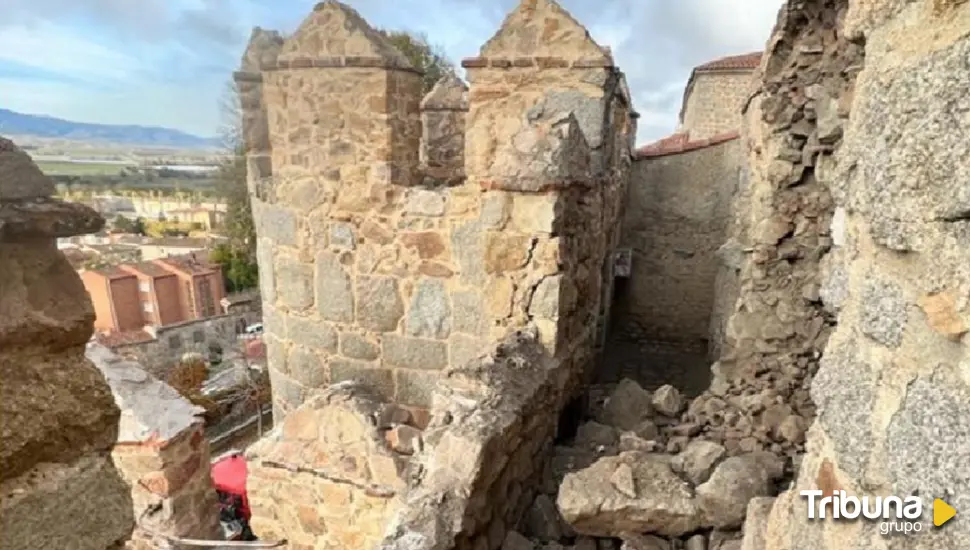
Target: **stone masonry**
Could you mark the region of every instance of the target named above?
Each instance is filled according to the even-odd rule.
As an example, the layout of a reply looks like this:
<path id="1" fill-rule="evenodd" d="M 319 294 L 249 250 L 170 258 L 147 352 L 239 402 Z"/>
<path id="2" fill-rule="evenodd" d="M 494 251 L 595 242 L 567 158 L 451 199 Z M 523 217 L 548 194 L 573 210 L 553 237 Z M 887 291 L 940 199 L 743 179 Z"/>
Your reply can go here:
<path id="1" fill-rule="evenodd" d="M 853 89 L 829 89 L 814 97 L 820 129 L 827 113 L 851 105 L 851 116 L 842 129 L 842 145 L 835 156 L 817 164 L 816 175 L 830 187 L 835 211 L 830 227 L 833 247 L 823 266 L 822 303 L 838 320 L 810 390 L 819 414 L 808 435 L 807 452 L 794 487 L 777 499 L 768 521 L 764 548 L 771 550 L 810 548 L 833 550 L 856 548 L 917 550 L 970 547 L 970 523 L 959 515 L 970 507 L 970 339 L 970 160 L 965 152 L 970 133 L 970 2 L 925 0 L 910 2 L 825 2 L 840 13 L 836 32 L 853 43 L 842 50 L 865 52 L 864 69 L 859 61 Z M 798 490 L 846 491 L 850 496 L 918 495 L 923 501 L 922 533 L 908 535 L 881 535 L 878 522 L 806 522 L 806 501 Z M 812 8 L 792 3 L 773 40 L 806 46 L 795 21 Z M 940 528 L 932 527 L 932 499 L 940 497 L 958 510 L 957 518 Z M 767 114 L 774 110 L 767 94 L 758 109 Z"/>
<path id="2" fill-rule="evenodd" d="M 766 50 L 756 96 L 746 114 L 750 121 L 742 137 L 748 150 L 747 180 L 739 189 L 734 206 L 738 221 L 721 253 L 739 263 L 739 296 L 728 318 L 724 346 L 718 362 L 713 367 L 714 380 L 708 392 L 695 399 L 682 418 L 681 430 L 726 446 L 731 454 L 763 450 L 795 456 L 804 448 L 804 433 L 815 413 L 809 387 L 835 318 L 822 307 L 820 266 L 832 247 L 830 228 L 835 208 L 824 170 L 840 144 L 849 105 L 835 100 L 848 92 L 862 63 L 863 50 L 836 31 L 841 11 L 834 2 L 813 1 L 802 4 L 796 16 L 788 5 L 779 14 L 779 28 L 793 30 L 775 35 Z"/>
<path id="3" fill-rule="evenodd" d="M 376 451 L 351 453 L 339 464 L 333 455 L 325 464 L 305 453 L 289 454 L 299 426 L 327 425 L 332 406 L 325 405 L 343 381 L 367 388 L 370 402 L 407 406 L 412 429 L 431 424 L 452 433 L 452 421 L 473 394 L 485 400 L 477 429 L 490 431 L 493 442 L 475 458 L 493 468 L 481 490 L 494 486 L 496 501 L 454 503 L 477 520 L 438 532 L 405 513 L 394 523 L 431 537 L 423 543 L 463 547 L 475 540 L 486 541 L 486 533 L 511 527 L 536 496 L 535 473 L 543 472 L 547 449 L 557 433 L 559 413 L 590 373 L 590 365 L 608 307 L 612 252 L 618 240 L 635 127 L 627 88 L 608 51 L 593 42 L 586 30 L 552 0 L 523 0 L 478 56 L 464 61 L 470 85 L 445 78 L 422 100 L 419 75 L 354 10 L 334 0 L 320 3 L 276 55 L 251 55 L 262 43 L 257 31 L 245 59 L 263 58 L 260 74 L 237 74 L 237 81 L 262 84 L 261 99 L 248 98 L 246 105 L 266 110 L 273 175 L 251 182 L 260 248 L 269 372 L 273 378 L 274 412 L 283 425 L 250 452 L 256 466 L 251 488 L 259 528 L 316 549 L 338 542 L 346 548 L 365 548 L 376 532 L 345 530 L 337 520 L 295 524 L 270 496 L 284 477 L 302 471 L 301 485 L 322 485 L 293 505 L 328 509 L 323 480 L 350 479 L 343 470 L 356 463 L 360 469 Z M 458 444 L 432 427 L 422 458 L 382 466 L 384 503 L 366 506 L 376 525 L 427 491 L 468 496 L 464 484 L 474 480 L 437 471 L 455 446 L 436 451 L 437 445 Z M 514 387 L 510 410 L 535 419 L 528 425 L 488 425 Z M 360 481 L 348 483 L 353 503 L 376 489 Z M 373 439 L 373 433 L 391 429 L 376 422 L 353 436 Z M 530 357 L 548 357 L 536 383 Z M 508 343 L 515 330 L 530 327 L 524 344 Z M 514 462 L 507 455 L 530 433 Z M 494 356 L 495 370 L 481 366 L 482 357 Z M 260 118 L 252 112 L 244 118 L 248 125 Z M 488 533 L 488 545 L 503 537 Z M 378 475 L 373 466 L 359 475 Z"/>
<path id="4" fill-rule="evenodd" d="M 557 353 L 590 357 L 601 306 L 607 251 L 618 237 L 619 199 L 625 191 L 633 129 L 628 94 L 608 52 L 594 43 L 583 28 L 551 1 L 524 1 L 477 58 L 465 62 L 472 89 L 457 81 L 442 81 L 422 102 L 419 74 L 352 9 L 334 1 L 319 3 L 293 36 L 282 43 L 257 30 L 237 77 L 243 96 L 251 188 L 258 235 L 267 347 L 277 414 L 281 417 L 304 401 L 309 390 L 345 380 L 364 381 L 384 397 L 417 408 L 429 408 L 433 385 L 443 367 L 465 363 L 491 346 L 509 330 L 530 321 L 540 326 L 542 339 Z"/>
<path id="5" fill-rule="evenodd" d="M 0 525 L 5 547 L 27 550 L 62 548 L 97 550 L 116 548 L 130 537 L 134 522 L 130 490 L 110 454 L 118 436 L 119 410 L 101 373 L 84 356 L 84 346 L 93 333 L 94 310 L 77 274 L 54 244 L 57 238 L 97 232 L 105 221 L 90 208 L 53 199 L 54 184 L 40 172 L 27 155 L 7 139 L 0 137 L 0 350 L 0 441 Z"/>
<path id="6" fill-rule="evenodd" d="M 124 360 L 99 344 L 92 343 L 87 346 L 86 356 L 102 373 L 110 386 L 116 403 L 121 409 L 118 437 L 112 455 L 120 473 L 130 488 L 134 515 L 139 524 L 126 548 L 134 550 L 154 550 L 164 543 L 163 537 L 173 537 L 218 540 L 221 535 L 218 520 L 216 493 L 210 477 L 210 456 L 201 415 L 205 410 L 191 404 L 170 387 L 144 370 L 140 364 Z"/>

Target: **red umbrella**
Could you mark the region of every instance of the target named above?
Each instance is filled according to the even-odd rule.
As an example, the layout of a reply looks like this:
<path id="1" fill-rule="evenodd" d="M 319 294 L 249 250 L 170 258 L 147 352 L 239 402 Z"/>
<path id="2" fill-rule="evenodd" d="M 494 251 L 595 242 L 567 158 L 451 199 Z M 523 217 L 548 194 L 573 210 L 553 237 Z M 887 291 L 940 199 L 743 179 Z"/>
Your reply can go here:
<path id="1" fill-rule="evenodd" d="M 242 501 L 241 510 L 247 521 L 251 515 L 246 488 L 248 469 L 245 458 L 240 454 L 233 454 L 216 460 L 211 467 L 211 477 L 216 490 L 239 496 Z"/>

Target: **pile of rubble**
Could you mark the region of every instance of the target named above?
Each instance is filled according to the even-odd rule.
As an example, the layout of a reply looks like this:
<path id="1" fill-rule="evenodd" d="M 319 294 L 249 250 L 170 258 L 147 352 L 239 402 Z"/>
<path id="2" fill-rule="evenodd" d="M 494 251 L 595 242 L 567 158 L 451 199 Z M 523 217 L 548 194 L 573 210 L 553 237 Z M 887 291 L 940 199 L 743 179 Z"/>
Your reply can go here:
<path id="1" fill-rule="evenodd" d="M 664 386 L 651 393 L 627 378 L 615 386 L 605 399 L 593 399 L 588 412 L 589 420 L 581 425 L 570 444 L 555 447 L 542 483 L 541 492 L 516 529 L 507 534 L 501 550 L 754 550 L 775 496 L 791 478 L 791 461 L 776 453 L 745 449 L 732 443 L 732 448 L 713 440 L 717 436 L 702 438 L 696 424 L 683 421 L 691 416 L 693 408 L 711 403 L 707 400 L 696 400 L 690 404 L 673 386 Z M 784 405 L 775 401 L 759 406 L 751 396 L 733 396 L 750 401 L 743 408 L 755 411 L 762 417 L 776 419 L 775 428 L 765 433 L 766 437 L 784 437 L 805 430 L 781 409 Z M 740 442 L 765 430 L 744 428 L 745 437 L 727 437 L 724 442 Z M 734 426 L 751 419 L 743 415 L 740 420 L 725 419 Z M 753 534 L 742 542 L 741 528 Z"/>

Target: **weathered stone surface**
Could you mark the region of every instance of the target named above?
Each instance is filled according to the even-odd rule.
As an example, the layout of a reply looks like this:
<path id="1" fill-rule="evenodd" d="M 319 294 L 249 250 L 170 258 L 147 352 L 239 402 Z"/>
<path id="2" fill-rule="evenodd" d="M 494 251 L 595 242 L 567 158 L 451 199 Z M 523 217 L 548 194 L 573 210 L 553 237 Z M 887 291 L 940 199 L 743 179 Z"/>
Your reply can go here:
<path id="1" fill-rule="evenodd" d="M 353 359 L 359 359 L 367 361 L 376 359 L 379 355 L 379 347 L 375 342 L 365 336 L 360 334 L 347 332 L 339 335 L 339 350 L 340 354 Z"/>
<path id="2" fill-rule="evenodd" d="M 124 360 L 100 344 L 92 343 L 87 346 L 85 355 L 104 377 L 110 388 L 115 402 L 122 411 L 118 429 L 117 443 L 142 443 L 156 440 L 168 441 L 200 422 L 205 409 L 191 404 L 174 389 L 143 370 L 137 363 Z"/>
<path id="3" fill-rule="evenodd" d="M 677 389 L 668 384 L 661 387 L 654 391 L 651 402 L 655 410 L 664 415 L 674 417 L 680 414 L 686 406 L 686 402 L 684 398 Z"/>
<path id="4" fill-rule="evenodd" d="M 95 454 L 65 464 L 56 462 L 39 466 L 29 480 L 22 478 L 4 484 L 4 496 L 0 501 L 0 527 L 4 534 L 4 544 L 26 549 L 75 548 L 82 550 L 102 550 L 128 538 L 135 520 L 129 487 L 108 456 Z M 69 515 L 74 521 L 50 523 L 50 511 L 55 508 Z"/>
<path id="5" fill-rule="evenodd" d="M 827 350 L 812 386 L 811 395 L 818 408 L 819 421 L 832 431 L 832 443 L 843 458 L 839 466 L 852 476 L 861 476 L 868 461 L 868 456 L 875 446 L 869 419 L 876 402 L 877 379 L 868 361 L 860 355 L 860 349 L 835 342 Z"/>
<path id="6" fill-rule="evenodd" d="M 443 215 L 445 211 L 445 196 L 439 192 L 420 189 L 410 189 L 407 195 L 404 210 L 405 213 L 413 215 L 437 217 Z"/>
<path id="7" fill-rule="evenodd" d="M 75 347 L 80 354 L 80 347 L 88 341 L 93 331 L 94 311 L 90 298 L 77 274 L 63 255 L 56 250 L 54 243 L 43 244 L 35 243 L 26 244 L 0 244 L 0 291 L 0 346 L 0 350 L 29 345 L 46 347 L 51 353 Z"/>
<path id="8" fill-rule="evenodd" d="M 767 528 L 767 524 L 770 512 L 775 500 L 773 497 L 755 497 L 749 502 L 743 527 L 743 531 L 744 535 L 741 550 L 767 550 L 765 537 Z"/>
<path id="9" fill-rule="evenodd" d="M 320 253 L 316 258 L 315 286 L 317 311 L 325 320 L 339 322 L 349 322 L 353 320 L 355 299 L 351 286 L 350 277 L 335 255 L 328 253 Z M 368 299 L 376 297 L 372 295 L 359 294 L 361 303 L 366 304 Z M 394 307 L 394 301 L 388 301 L 387 306 Z M 363 283 L 358 280 L 358 287 Z M 399 297 L 397 304 L 401 305 Z"/>
<path id="10" fill-rule="evenodd" d="M 864 333 L 887 347 L 895 348 L 900 345 L 907 322 L 908 311 L 901 287 L 895 283 L 876 277 L 870 277 L 862 297 L 862 318 L 861 329 Z"/>
<path id="11" fill-rule="evenodd" d="M 562 519 L 556 506 L 546 494 L 539 494 L 528 510 L 524 519 L 525 533 L 531 537 L 544 541 L 558 541 L 563 535 Z"/>
<path id="12" fill-rule="evenodd" d="M 28 154 L 21 149 L 12 141 L 0 136 L 0 201 L 5 202 L 48 197 L 54 194 L 55 188 L 52 180 L 41 172 Z"/>
<path id="13" fill-rule="evenodd" d="M 40 354 L 37 349 L 20 351 L 10 344 L 5 344 L 0 359 L 0 368 L 7 376 L 0 388 L 0 433 L 4 442 L 0 451 L 0 482 L 27 472 L 36 463 L 53 462 L 68 464 L 84 455 L 111 450 L 116 441 L 120 414 L 103 376 L 83 355 L 83 348 L 61 353 Z"/>
<path id="14" fill-rule="evenodd" d="M 276 266 L 276 280 L 278 284 L 277 292 L 281 305 L 294 310 L 301 310 L 311 307 L 314 302 L 314 294 L 313 281 L 314 273 L 312 265 L 284 257 L 279 260 Z"/>
<path id="15" fill-rule="evenodd" d="M 376 332 L 388 332 L 396 330 L 399 322 L 404 315 L 404 305 L 400 295 L 397 278 L 380 276 L 372 277 L 358 277 L 356 284 L 356 296 L 357 302 L 356 321 L 364 329 Z"/>
<path id="16" fill-rule="evenodd" d="M 289 314 L 286 318 L 286 337 L 293 342 L 315 349 L 332 353 L 337 351 L 338 334 L 335 328 L 332 324 L 314 319 Z"/>
<path id="17" fill-rule="evenodd" d="M 488 322 L 484 305 L 483 296 L 481 292 L 464 291 L 451 293 L 452 315 L 452 327 L 455 332 L 476 336 L 486 335 L 488 330 Z"/>
<path id="18" fill-rule="evenodd" d="M 394 373 L 396 383 L 395 388 L 395 400 L 413 407 L 429 408 L 432 404 L 432 398 L 438 379 L 438 373 L 424 370 L 414 370 L 398 369 Z"/>
<path id="19" fill-rule="evenodd" d="M 653 415 L 652 395 L 643 389 L 635 382 L 629 379 L 624 379 L 617 386 L 608 398 L 597 418 L 602 423 L 613 426 L 622 430 L 634 430 L 640 422 Z"/>
<path id="20" fill-rule="evenodd" d="M 382 336 L 382 357 L 387 364 L 401 368 L 425 370 L 436 370 L 444 368 L 448 364 L 447 355 L 447 343 L 440 341 L 405 337 L 389 334 Z"/>
<path id="21" fill-rule="evenodd" d="M 329 0 L 317 4 L 295 32 L 284 43 L 279 58 L 283 60 L 297 60 L 308 57 L 343 56 L 350 58 L 368 58 L 381 60 L 380 66 L 390 66 L 400 68 L 412 68 L 407 58 L 366 22 L 356 10 L 340 2 Z M 329 36 L 329 40 L 322 39 Z"/>
<path id="22" fill-rule="evenodd" d="M 353 547 L 354 542 L 377 537 L 401 504 L 395 495 L 405 487 L 401 473 L 406 458 L 390 449 L 383 434 L 375 424 L 377 418 L 383 417 L 388 406 L 373 391 L 355 383 L 342 383 L 315 394 L 304 404 L 290 413 L 273 431 L 247 450 L 249 499 L 254 512 L 253 527 L 263 537 L 298 539 L 308 537 L 323 546 Z M 300 473 L 288 469 L 305 468 Z"/>
<path id="23" fill-rule="evenodd" d="M 529 306 L 529 312 L 534 318 L 549 319 L 554 319 L 558 317 L 560 310 L 560 299 L 562 279 L 561 275 L 544 277 L 536 286 L 531 298 Z"/>
<path id="24" fill-rule="evenodd" d="M 778 458 L 768 453 L 752 453 L 726 459 L 716 467 L 710 479 L 697 487 L 696 493 L 704 524 L 719 529 L 728 529 L 739 528 L 743 523 L 748 505 L 752 498 L 770 495 L 772 482 L 783 474 L 782 464 Z"/>
<path id="25" fill-rule="evenodd" d="M 423 279 L 418 284 L 410 305 L 405 323 L 405 333 L 411 336 L 425 337 L 441 339 L 447 338 L 451 332 L 452 319 L 451 321 L 452 310 L 444 283 L 437 279 Z"/>
<path id="26" fill-rule="evenodd" d="M 335 223 L 331 226 L 329 238 L 330 245 L 341 249 L 352 250 L 356 249 L 356 238 L 352 226 L 345 223 Z"/>
<path id="27" fill-rule="evenodd" d="M 295 213 L 285 208 L 269 204 L 261 203 L 257 200 L 253 200 L 253 212 L 257 233 L 260 237 L 267 238 L 278 244 L 285 245 L 296 245 L 297 239 L 297 221 Z"/>
<path id="28" fill-rule="evenodd" d="M 331 383 L 352 382 L 363 386 L 388 399 L 393 396 L 395 387 L 393 373 L 388 369 L 378 368 L 368 362 L 338 359 L 331 359 L 329 366 Z"/>
<path id="29" fill-rule="evenodd" d="M 700 510 L 694 501 L 692 489 L 673 472 L 665 459 L 649 454 L 630 452 L 614 457 L 602 458 L 586 469 L 567 474 L 560 489 L 557 505 L 564 518 L 577 532 L 595 536 L 612 536 L 619 533 L 656 533 L 668 536 L 679 536 L 700 527 Z M 637 496 L 630 497 L 618 489 L 609 481 L 620 466 L 631 468 Z"/>
<path id="30" fill-rule="evenodd" d="M 707 481 L 718 462 L 727 454 L 723 446 L 709 441 L 699 440 L 694 440 L 688 443 L 686 447 L 675 459 L 676 468 L 683 472 L 691 482 L 697 485 Z"/>
<path id="31" fill-rule="evenodd" d="M 56 199 L 42 198 L 6 202 L 0 202 L 0 242 L 15 242 L 36 239 L 51 239 L 97 232 L 104 227 L 105 221 L 101 215 L 91 208 L 81 204 L 65 202 Z"/>
<path id="32" fill-rule="evenodd" d="M 257 26 L 251 31 L 250 38 L 240 64 L 241 70 L 257 72 L 263 68 L 273 66 L 283 45 L 283 37 L 276 31 L 263 29 Z"/>

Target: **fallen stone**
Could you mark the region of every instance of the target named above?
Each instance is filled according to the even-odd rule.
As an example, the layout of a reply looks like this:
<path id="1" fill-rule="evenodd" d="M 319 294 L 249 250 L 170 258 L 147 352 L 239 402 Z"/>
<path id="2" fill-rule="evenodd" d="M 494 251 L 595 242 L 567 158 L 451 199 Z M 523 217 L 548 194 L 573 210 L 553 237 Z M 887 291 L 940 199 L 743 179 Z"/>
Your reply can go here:
<path id="1" fill-rule="evenodd" d="M 627 431 L 632 431 L 644 420 L 652 416 L 653 412 L 650 393 L 642 388 L 635 382 L 629 379 L 623 379 L 612 392 L 604 404 L 597 419 L 600 422 Z"/>
<path id="2" fill-rule="evenodd" d="M 693 440 L 687 444 L 686 449 L 675 458 L 674 464 L 675 468 L 684 473 L 691 482 L 698 485 L 707 481 L 718 462 L 726 455 L 726 450 L 722 445 L 704 440 Z"/>
<path id="3" fill-rule="evenodd" d="M 766 535 L 768 520 L 775 498 L 771 497 L 759 497 L 751 499 L 749 503 L 746 512 L 743 530 L 744 535 L 741 544 L 741 550 L 766 550 Z"/>
<path id="4" fill-rule="evenodd" d="M 618 434 L 615 428 L 593 421 L 582 424 L 578 429 L 574 442 L 575 446 L 599 452 L 615 446 L 618 442 Z"/>
<path id="5" fill-rule="evenodd" d="M 573 550 L 598 550 L 597 540 L 591 537 L 582 536 L 577 538 L 574 545 Z"/>
<path id="6" fill-rule="evenodd" d="M 618 456 L 601 458 L 589 467 L 566 475 L 559 491 L 557 506 L 563 517 L 578 533 L 604 537 L 615 536 L 619 533 L 655 533 L 668 536 L 680 536 L 700 527 L 701 516 L 690 486 L 673 472 L 666 457 L 638 452 L 627 452 Z M 611 480 L 623 468 L 630 468 L 634 498 L 618 489 Z"/>
<path id="7" fill-rule="evenodd" d="M 707 541 L 706 537 L 702 534 L 698 534 L 693 536 L 688 539 L 685 545 L 685 550 L 707 550 Z"/>
<path id="8" fill-rule="evenodd" d="M 670 542 L 660 537 L 648 535 L 628 534 L 624 534 L 621 550 L 670 550 L 671 546 Z"/>
<path id="9" fill-rule="evenodd" d="M 709 480 L 699 486 L 696 491 L 698 503 L 705 526 L 721 529 L 736 529 L 742 526 L 749 501 L 756 497 L 769 495 L 771 490 L 771 482 L 783 475 L 783 465 L 780 459 L 766 452 L 755 452 L 726 459 L 717 466 Z"/>
<path id="10" fill-rule="evenodd" d="M 632 432 L 642 439 L 649 441 L 658 439 L 660 433 L 656 423 L 650 420 L 644 420 L 637 425 Z"/>
<path id="11" fill-rule="evenodd" d="M 649 453 L 659 452 L 663 446 L 659 442 L 652 440 L 645 440 L 630 432 L 624 432 L 620 435 L 618 447 L 618 452 L 639 451 Z"/>
<path id="12" fill-rule="evenodd" d="M 784 420 L 778 427 L 775 434 L 778 439 L 796 445 L 804 443 L 807 429 L 807 421 L 799 415 L 791 415 Z"/>
<path id="13" fill-rule="evenodd" d="M 686 406 L 686 401 L 679 391 L 674 387 L 670 385 L 664 385 L 657 389 L 653 394 L 651 403 L 656 411 L 670 417 L 675 417 L 679 415 Z"/>
<path id="14" fill-rule="evenodd" d="M 527 538 L 523 535 L 513 530 L 507 533 L 500 550 L 535 550 L 535 547 L 532 541 Z"/>
<path id="15" fill-rule="evenodd" d="M 526 514 L 524 527 L 527 535 L 533 538 L 543 541 L 556 541 L 563 537 L 562 519 L 556 506 L 547 494 L 539 494 Z"/>

